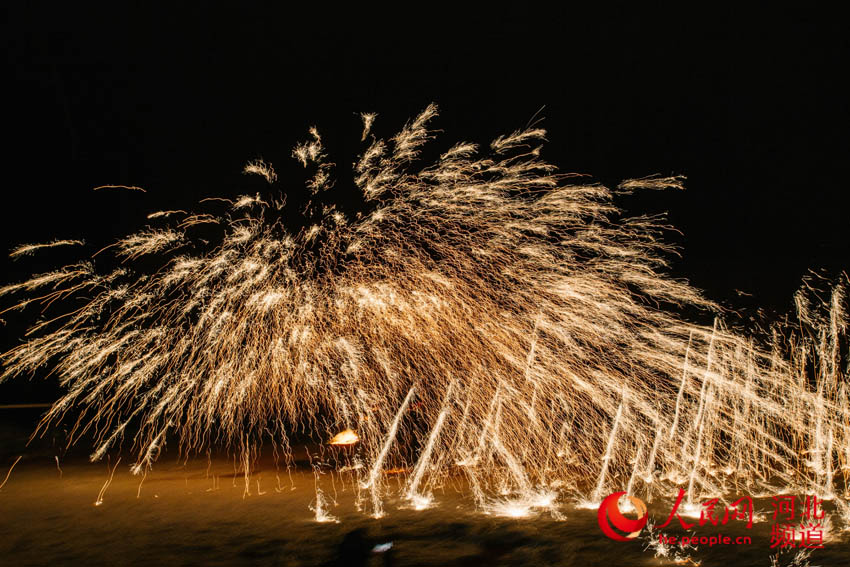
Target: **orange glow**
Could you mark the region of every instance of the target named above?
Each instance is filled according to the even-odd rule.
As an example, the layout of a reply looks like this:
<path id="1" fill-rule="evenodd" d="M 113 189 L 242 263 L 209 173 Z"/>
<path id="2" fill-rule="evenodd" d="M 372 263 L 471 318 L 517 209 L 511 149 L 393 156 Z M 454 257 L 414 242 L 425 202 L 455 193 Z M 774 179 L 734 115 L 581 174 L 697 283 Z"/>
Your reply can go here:
<path id="1" fill-rule="evenodd" d="M 411 469 L 400 467 L 394 467 L 396 468 L 385 469 L 383 474 L 390 475 L 402 474 L 407 472 Z"/>
<path id="2" fill-rule="evenodd" d="M 359 441 L 359 437 L 354 431 L 350 429 L 346 429 L 333 437 L 329 442 L 330 445 L 353 445 Z"/>

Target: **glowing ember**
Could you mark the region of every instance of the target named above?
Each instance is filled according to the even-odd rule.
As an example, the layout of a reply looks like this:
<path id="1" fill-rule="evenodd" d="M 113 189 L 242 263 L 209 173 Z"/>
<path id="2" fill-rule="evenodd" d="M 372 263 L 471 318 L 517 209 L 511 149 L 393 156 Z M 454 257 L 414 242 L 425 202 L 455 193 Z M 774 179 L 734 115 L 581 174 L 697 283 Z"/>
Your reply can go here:
<path id="1" fill-rule="evenodd" d="M 352 429 L 347 429 L 335 435 L 329 442 L 330 445 L 353 445 L 359 441 L 359 437 Z"/>

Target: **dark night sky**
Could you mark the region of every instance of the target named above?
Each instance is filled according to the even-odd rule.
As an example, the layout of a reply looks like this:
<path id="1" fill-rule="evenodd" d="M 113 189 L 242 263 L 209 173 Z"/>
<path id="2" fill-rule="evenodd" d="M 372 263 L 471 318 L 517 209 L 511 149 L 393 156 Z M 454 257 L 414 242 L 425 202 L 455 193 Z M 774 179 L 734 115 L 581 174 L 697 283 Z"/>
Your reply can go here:
<path id="1" fill-rule="evenodd" d="M 352 162 L 360 147 L 357 111 L 378 111 L 377 134 L 390 135 L 432 100 L 440 105 L 443 114 L 434 125 L 446 133 L 436 142 L 446 147 L 461 138 L 486 145 L 492 137 L 524 126 L 542 106 L 550 141 L 543 155 L 564 171 L 588 173 L 607 184 L 654 173 L 687 175 L 687 191 L 634 197 L 622 202 L 632 214 L 665 211 L 683 234 L 671 237 L 684 248 L 672 271 L 730 305 L 758 305 L 785 312 L 807 268 L 824 268 L 835 274 L 850 267 L 845 208 L 848 105 L 845 87 L 848 36 L 837 16 L 777 13 L 746 17 L 735 12 L 675 13 L 662 18 L 611 13 L 589 15 L 568 9 L 555 15 L 514 7 L 481 14 L 433 12 L 336 14 L 328 4 L 307 15 L 280 7 L 213 9 L 197 3 L 163 9 L 148 4 L 97 11 L 13 2 L 5 5 L 7 27 L 3 133 L 6 140 L 0 249 L 60 237 L 106 242 L 144 225 L 146 213 L 160 208 L 189 207 L 205 196 L 232 196 L 261 188 L 239 173 L 246 160 L 260 156 L 272 161 L 295 192 L 302 188 L 298 167 L 288 158 L 291 148 L 315 123 L 340 166 Z M 4 284 L 53 267 L 54 255 L 1 263 Z M 91 192 L 104 183 L 146 187 L 147 194 Z M 3 346 L 15 344 L 22 329 L 12 324 L 0 328 Z M 738 299 L 735 289 L 754 295 Z"/>

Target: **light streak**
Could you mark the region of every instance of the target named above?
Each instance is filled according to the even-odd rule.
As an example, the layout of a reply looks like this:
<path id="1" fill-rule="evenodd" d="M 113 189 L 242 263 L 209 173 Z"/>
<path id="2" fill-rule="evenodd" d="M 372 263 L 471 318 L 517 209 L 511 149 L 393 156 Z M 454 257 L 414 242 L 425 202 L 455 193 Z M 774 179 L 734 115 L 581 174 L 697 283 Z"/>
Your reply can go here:
<path id="1" fill-rule="evenodd" d="M 17 458 L 13 463 L 8 471 L 6 476 L 4 480 L 0 485 L 0 490 L 4 487 L 8 480 L 14 468 L 21 459 L 22 455 L 17 457 Z"/>
<path id="2" fill-rule="evenodd" d="M 111 469 L 110 475 L 107 480 L 102 487 L 94 504 L 95 506 L 99 506 L 103 504 L 103 497 L 106 491 L 112 482 L 116 468 L 120 462 L 121 458 L 119 458 Z M 139 487 L 141 489 L 141 482 Z M 138 499 L 138 493 L 137 496 Z"/>
<path id="3" fill-rule="evenodd" d="M 107 185 L 103 185 L 92 188 L 96 191 L 103 189 L 124 189 L 133 191 L 146 192 L 143 188 L 137 186 L 117 185 L 113 185 L 109 184 Z"/>

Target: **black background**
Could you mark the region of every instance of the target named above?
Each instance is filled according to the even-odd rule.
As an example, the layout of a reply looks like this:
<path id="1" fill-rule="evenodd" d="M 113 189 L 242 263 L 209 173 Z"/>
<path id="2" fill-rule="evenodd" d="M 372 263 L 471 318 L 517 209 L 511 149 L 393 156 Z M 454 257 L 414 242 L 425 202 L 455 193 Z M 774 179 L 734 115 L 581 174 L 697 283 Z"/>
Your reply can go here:
<path id="1" fill-rule="evenodd" d="M 658 173 L 687 175 L 687 191 L 633 196 L 619 202 L 632 214 L 665 212 L 681 233 L 668 235 L 683 251 L 670 270 L 729 306 L 743 308 L 759 306 L 781 313 L 791 308 L 791 296 L 810 267 L 837 274 L 850 267 L 845 206 L 848 96 L 845 86 L 848 39 L 838 15 L 783 12 L 743 14 L 730 10 L 622 13 L 614 9 L 592 14 L 565 7 L 560 13 L 540 13 L 527 3 L 462 12 L 425 4 L 340 11 L 328 3 L 297 11 L 288 5 L 213 7 L 199 3 L 98 6 L 8 3 L 3 121 L 5 139 L 0 249 L 58 238 L 82 238 L 92 244 L 104 243 L 144 226 L 146 213 L 163 208 L 194 208 L 199 198 L 254 193 L 263 187 L 240 173 L 246 160 L 262 156 L 276 165 L 284 191 L 302 192 L 302 174 L 288 154 L 315 124 L 341 171 L 338 189 L 347 190 L 345 170 L 361 149 L 359 111 L 379 112 L 375 133 L 388 137 L 433 100 L 442 110 L 434 126 L 444 131 L 435 143 L 441 150 L 462 139 L 483 145 L 542 116 L 549 135 L 543 156 L 563 171 L 585 173 L 610 186 L 626 178 Z M 16 261 L 0 259 L 4 284 L 56 266 L 55 252 Z M 31 400 L 51 394 L 27 383 L 0 386 L 0 403 Z M 0 328 L 4 348 L 19 342 L 24 328 L 14 317 Z M 143 186 L 147 193 L 91 191 L 103 183 Z"/>

